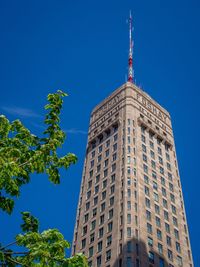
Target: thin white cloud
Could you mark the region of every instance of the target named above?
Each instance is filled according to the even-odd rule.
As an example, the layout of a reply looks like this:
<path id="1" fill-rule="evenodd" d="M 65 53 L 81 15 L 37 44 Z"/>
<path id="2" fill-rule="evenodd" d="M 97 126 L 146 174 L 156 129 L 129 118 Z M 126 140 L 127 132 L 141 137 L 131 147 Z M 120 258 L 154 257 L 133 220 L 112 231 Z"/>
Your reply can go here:
<path id="1" fill-rule="evenodd" d="M 13 107 L 5 106 L 0 108 L 2 109 L 2 110 L 12 115 L 14 115 L 22 117 L 33 118 L 33 117 L 36 118 L 41 118 L 41 115 L 38 114 L 30 109 L 23 108 L 19 107 Z"/>
<path id="2" fill-rule="evenodd" d="M 73 128 L 65 130 L 66 133 L 75 134 L 87 134 L 87 132 L 86 131 Z"/>

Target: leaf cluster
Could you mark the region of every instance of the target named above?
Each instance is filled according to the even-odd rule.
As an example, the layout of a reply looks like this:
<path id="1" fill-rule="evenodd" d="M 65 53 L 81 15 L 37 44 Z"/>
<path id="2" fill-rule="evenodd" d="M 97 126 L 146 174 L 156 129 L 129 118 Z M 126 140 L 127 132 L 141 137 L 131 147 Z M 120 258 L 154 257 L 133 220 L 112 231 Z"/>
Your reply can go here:
<path id="1" fill-rule="evenodd" d="M 0 116 L 0 209 L 1 209 L 11 215 L 14 205 L 14 201 L 13 197 L 19 197 L 20 193 L 20 187 L 24 184 L 29 183 L 31 174 L 36 173 L 46 173 L 53 184 L 60 184 L 60 178 L 59 169 L 63 167 L 67 170 L 70 165 L 75 163 L 77 159 L 73 153 L 69 153 L 61 157 L 57 154 L 57 149 L 63 145 L 65 138 L 65 133 L 60 127 L 60 114 L 63 102 L 63 97 L 67 95 L 60 90 L 55 93 L 48 95 L 48 104 L 44 107 L 48 112 L 44 121 L 46 128 L 42 137 L 35 136 L 24 126 L 20 120 L 16 120 L 11 122 L 3 115 Z"/>

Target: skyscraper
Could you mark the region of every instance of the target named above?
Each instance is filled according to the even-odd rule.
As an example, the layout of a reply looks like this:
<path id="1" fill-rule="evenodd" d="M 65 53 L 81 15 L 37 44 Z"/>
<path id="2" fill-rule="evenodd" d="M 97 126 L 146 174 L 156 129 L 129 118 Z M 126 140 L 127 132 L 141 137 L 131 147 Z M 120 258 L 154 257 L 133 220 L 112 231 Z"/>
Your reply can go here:
<path id="1" fill-rule="evenodd" d="M 96 267 L 149 267 L 153 266 L 184 267 L 192 267 L 193 263 L 180 180 L 170 114 L 146 93 L 138 87 L 130 79 L 98 105 L 94 109 L 91 114 L 87 146 L 82 179 L 73 243 L 73 254 L 80 252 L 84 253 L 88 258 L 89 266 Z M 132 66 L 132 49 L 131 52 L 131 59 L 130 63 Z"/>

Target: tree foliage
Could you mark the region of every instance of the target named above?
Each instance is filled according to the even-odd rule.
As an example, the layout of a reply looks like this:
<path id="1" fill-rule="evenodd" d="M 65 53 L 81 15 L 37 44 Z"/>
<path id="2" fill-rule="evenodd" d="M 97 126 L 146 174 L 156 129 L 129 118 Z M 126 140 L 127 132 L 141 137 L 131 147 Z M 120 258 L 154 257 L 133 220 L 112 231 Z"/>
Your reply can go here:
<path id="1" fill-rule="evenodd" d="M 0 209 L 9 214 L 13 211 L 15 201 L 20 195 L 20 189 L 22 185 L 29 183 L 31 174 L 36 173 L 46 173 L 53 184 L 60 184 L 60 176 L 59 172 L 60 168 L 68 169 L 70 165 L 76 163 L 77 158 L 73 153 L 69 153 L 63 156 L 59 156 L 57 152 L 58 148 L 62 147 L 65 139 L 65 133 L 60 127 L 60 114 L 63 102 L 63 97 L 67 95 L 61 91 L 57 91 L 56 93 L 48 95 L 47 99 L 49 103 L 44 107 L 48 111 L 43 124 L 47 125 L 42 137 L 35 136 L 24 126 L 20 120 L 16 120 L 11 122 L 3 115 L 0 116 Z M 28 212 L 22 212 L 23 223 L 21 226 L 23 233 L 16 236 L 16 241 L 5 246 L 0 245 L 0 262 L 2 266 L 7 266 L 11 267 L 18 266 L 57 266 L 76 267 L 87 266 L 86 260 L 84 256 L 79 254 L 71 258 L 66 258 L 64 250 L 70 247 L 69 242 L 65 240 L 62 234 L 56 229 L 49 229 L 40 233 L 39 230 L 39 221 Z M 15 252 L 9 248 L 14 244 L 24 248 L 26 250 L 22 252 Z"/>

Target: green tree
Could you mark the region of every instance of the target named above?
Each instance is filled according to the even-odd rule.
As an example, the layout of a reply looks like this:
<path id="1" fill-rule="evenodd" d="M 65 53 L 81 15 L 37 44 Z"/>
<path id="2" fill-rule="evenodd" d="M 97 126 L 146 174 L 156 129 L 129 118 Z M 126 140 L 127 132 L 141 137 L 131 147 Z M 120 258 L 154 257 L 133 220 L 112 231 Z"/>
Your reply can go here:
<path id="1" fill-rule="evenodd" d="M 20 120 L 16 120 L 11 122 L 3 115 L 0 116 L 0 209 L 9 214 L 11 214 L 13 210 L 16 198 L 20 196 L 20 188 L 25 184 L 29 183 L 31 174 L 36 173 L 46 173 L 53 184 L 60 184 L 60 177 L 59 170 L 62 168 L 68 169 L 70 165 L 76 163 L 77 158 L 74 154 L 69 153 L 61 157 L 57 154 L 57 149 L 63 146 L 66 135 L 60 127 L 60 113 L 62 108 L 63 98 L 67 95 L 61 91 L 57 91 L 56 93 L 48 95 L 47 99 L 49 103 L 45 107 L 47 114 L 44 121 L 46 128 L 42 137 L 35 136 L 24 126 Z M 54 267 L 58 266 L 69 267 L 86 267 L 87 263 L 86 259 L 82 254 L 78 254 L 70 258 L 66 258 L 65 250 L 71 247 L 69 242 L 65 240 L 62 234 L 56 229 L 49 229 L 40 233 L 39 230 L 39 221 L 28 212 L 22 212 L 23 223 L 21 226 L 23 232 L 16 236 L 15 241 L 10 244 L 4 245 L 0 245 L 0 262 L 1 266 L 7 266 L 11 267 L 18 266 L 50 266 Z M 24 248 L 23 252 L 10 249 L 14 244 Z"/>

